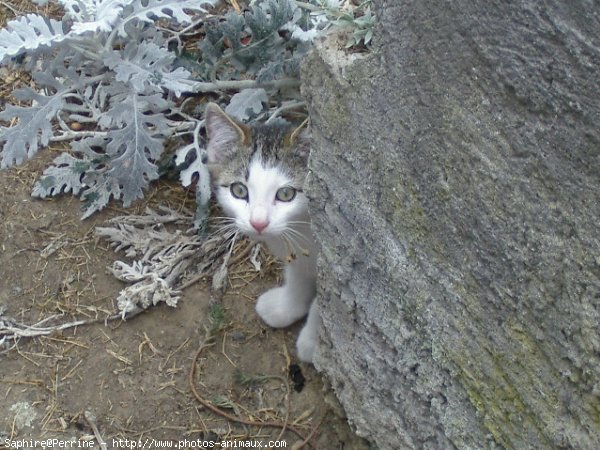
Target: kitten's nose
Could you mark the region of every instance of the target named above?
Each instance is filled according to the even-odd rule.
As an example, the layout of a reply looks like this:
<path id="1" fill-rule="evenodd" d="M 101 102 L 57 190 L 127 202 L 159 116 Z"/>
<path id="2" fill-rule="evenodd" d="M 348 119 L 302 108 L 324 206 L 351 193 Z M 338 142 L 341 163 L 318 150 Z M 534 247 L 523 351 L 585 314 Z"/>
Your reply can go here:
<path id="1" fill-rule="evenodd" d="M 269 221 L 264 219 L 262 220 L 250 220 L 250 223 L 253 228 L 259 233 L 260 233 L 269 225 Z"/>

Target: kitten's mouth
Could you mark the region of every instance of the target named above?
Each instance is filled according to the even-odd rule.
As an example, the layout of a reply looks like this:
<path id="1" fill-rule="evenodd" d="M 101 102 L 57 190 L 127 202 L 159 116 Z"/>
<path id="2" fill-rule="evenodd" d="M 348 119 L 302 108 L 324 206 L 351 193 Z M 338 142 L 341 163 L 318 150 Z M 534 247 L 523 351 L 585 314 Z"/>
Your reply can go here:
<path id="1" fill-rule="evenodd" d="M 252 230 L 248 230 L 244 233 L 250 238 L 259 241 L 263 241 L 268 238 L 272 236 L 270 232 L 268 231 L 260 231 L 260 232 L 254 229 L 250 229 Z"/>
<path id="2" fill-rule="evenodd" d="M 248 235 L 248 236 L 256 241 L 263 241 L 273 236 L 270 232 L 266 231 L 262 231 L 258 232 L 259 231 L 252 230 Z"/>

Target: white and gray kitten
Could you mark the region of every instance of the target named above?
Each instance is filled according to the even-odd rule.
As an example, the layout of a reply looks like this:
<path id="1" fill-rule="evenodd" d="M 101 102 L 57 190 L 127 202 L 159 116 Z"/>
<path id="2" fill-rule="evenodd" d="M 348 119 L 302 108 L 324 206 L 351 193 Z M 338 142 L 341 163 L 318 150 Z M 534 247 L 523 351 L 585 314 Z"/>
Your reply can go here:
<path id="1" fill-rule="evenodd" d="M 307 321 L 297 340 L 298 357 L 303 361 L 312 362 L 320 319 L 314 299 L 316 290 L 316 247 L 312 237 L 308 212 L 308 201 L 302 189 L 307 172 L 307 161 L 310 150 L 310 139 L 306 130 L 301 126 L 297 128 L 279 123 L 249 126 L 237 122 L 226 114 L 215 104 L 209 104 L 206 109 L 205 124 L 208 140 L 208 160 L 214 190 L 218 203 L 242 233 L 257 241 L 264 242 L 272 253 L 286 263 L 283 286 L 273 288 L 260 295 L 256 304 L 256 311 L 265 323 L 276 328 L 286 327 L 308 315 Z"/>

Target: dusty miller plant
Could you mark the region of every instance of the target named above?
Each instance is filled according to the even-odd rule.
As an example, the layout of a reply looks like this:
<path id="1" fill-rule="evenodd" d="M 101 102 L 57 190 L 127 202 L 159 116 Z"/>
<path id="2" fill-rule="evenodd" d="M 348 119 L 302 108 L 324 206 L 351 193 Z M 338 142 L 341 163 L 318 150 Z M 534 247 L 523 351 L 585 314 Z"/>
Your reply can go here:
<path id="1" fill-rule="evenodd" d="M 71 151 L 58 156 L 36 184 L 33 191 L 34 196 L 44 197 L 70 191 L 81 195 L 85 205 L 83 218 L 106 206 L 111 197 L 121 199 L 126 206 L 143 195 L 142 190 L 159 175 L 155 164 L 162 151 L 164 139 L 174 131 L 167 118 L 175 106 L 172 98 L 192 89 L 193 83 L 187 70 L 173 66 L 175 54 L 167 50 L 163 33 L 155 25 L 157 19 L 186 24 L 192 22 L 191 11 L 204 12 L 203 5 L 212 4 L 217 0 L 60 0 L 66 14 L 60 22 L 31 13 L 9 22 L 6 28 L 0 31 L 0 60 L 5 64 L 18 65 L 31 72 L 35 88 L 26 87 L 13 91 L 13 97 L 29 106 L 8 105 L 0 114 L 0 119 L 17 122 L 14 127 L 0 129 L 0 141 L 3 145 L 0 164 L 4 167 L 23 162 L 52 141 L 71 140 Z M 85 129 L 76 131 L 75 122 Z"/>
<path id="2" fill-rule="evenodd" d="M 320 28 L 325 29 L 333 27 L 349 30 L 346 48 L 357 46 L 361 44 L 369 44 L 373 36 L 376 21 L 376 17 L 371 11 L 372 0 L 365 0 L 355 5 L 351 0 L 314 0 L 308 3 L 298 1 L 297 4 L 311 11 L 311 19 L 313 23 L 318 24 Z"/>
<path id="3" fill-rule="evenodd" d="M 105 207 L 111 198 L 122 200 L 125 206 L 142 197 L 144 188 L 159 176 L 158 165 L 167 137 L 189 134 L 186 146 L 179 151 L 176 163 L 193 160 L 191 166 L 180 175 L 185 186 L 198 178 L 197 195 L 201 222 L 206 218 L 209 190 L 208 173 L 203 163 L 203 143 L 199 132 L 202 125 L 201 112 L 190 116 L 182 112 L 180 97 L 183 93 L 215 92 L 227 106 L 226 111 L 243 121 L 273 119 L 283 111 L 302 106 L 297 87 L 299 64 L 317 34 L 354 16 L 353 8 L 336 0 L 314 0 L 310 2 L 296 2 L 292 0 L 261 0 L 253 2 L 245 13 L 229 12 L 223 16 L 211 16 L 205 9 L 219 0 L 58 0 L 66 13 L 60 21 L 29 13 L 10 22 L 0 32 L 0 63 L 32 72 L 32 86 L 15 90 L 12 94 L 20 106 L 8 104 L 0 114 L 0 119 L 15 125 L 0 128 L 0 168 L 21 163 L 52 142 L 70 140 L 70 150 L 59 155 L 34 186 L 32 195 L 43 198 L 69 192 L 81 196 L 84 203 L 83 219 Z M 182 52 L 184 40 L 200 30 L 204 34 L 195 51 Z M 231 97 L 230 91 L 240 91 Z"/>

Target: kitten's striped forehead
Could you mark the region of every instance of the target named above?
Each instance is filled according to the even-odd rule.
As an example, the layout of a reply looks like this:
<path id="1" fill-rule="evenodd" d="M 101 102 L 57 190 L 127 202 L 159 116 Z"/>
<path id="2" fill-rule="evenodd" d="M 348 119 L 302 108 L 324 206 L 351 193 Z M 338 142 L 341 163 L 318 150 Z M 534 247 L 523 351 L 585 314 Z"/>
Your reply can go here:
<path id="1" fill-rule="evenodd" d="M 279 124 L 269 125 L 252 126 L 249 145 L 240 144 L 238 148 L 233 152 L 234 156 L 220 167 L 218 184 L 225 185 L 238 181 L 247 181 L 249 177 L 249 172 L 253 166 L 250 162 L 260 162 L 264 168 L 275 168 L 287 175 L 297 188 L 301 188 L 307 173 L 306 157 L 295 150 L 294 146 L 290 142 L 290 136 L 293 130 L 292 126 Z"/>
<path id="2" fill-rule="evenodd" d="M 285 160 L 285 156 L 290 154 L 289 142 L 288 137 L 291 132 L 290 127 L 276 127 L 265 125 L 260 125 L 252 128 L 252 135 L 251 139 L 252 151 L 250 158 L 251 160 L 258 152 L 262 160 L 266 162 L 268 161 L 274 163 L 281 160 Z"/>

